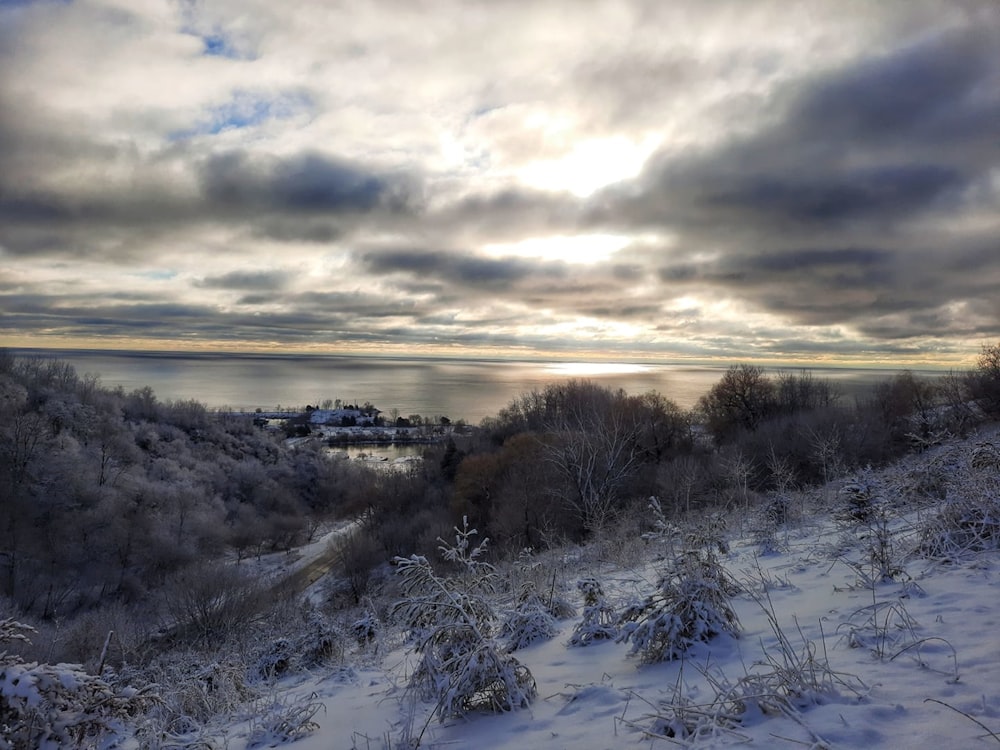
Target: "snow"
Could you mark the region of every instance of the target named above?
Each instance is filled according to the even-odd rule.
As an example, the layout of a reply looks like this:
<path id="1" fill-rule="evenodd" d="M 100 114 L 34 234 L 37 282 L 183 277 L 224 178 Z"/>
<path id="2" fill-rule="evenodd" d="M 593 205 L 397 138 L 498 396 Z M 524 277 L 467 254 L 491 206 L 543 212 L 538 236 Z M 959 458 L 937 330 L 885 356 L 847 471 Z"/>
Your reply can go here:
<path id="1" fill-rule="evenodd" d="M 240 569 L 256 579 L 275 580 L 285 577 L 325 557 L 329 557 L 336 541 L 348 535 L 358 527 L 358 520 L 352 521 L 341 521 L 326 529 L 308 544 L 286 551 L 278 551 L 245 558 L 239 562 Z"/>
<path id="2" fill-rule="evenodd" d="M 681 660 L 646 665 L 629 655 L 629 644 L 599 639 L 580 649 L 568 643 L 584 613 L 583 598 L 575 583 L 590 576 L 601 583 L 607 601 L 618 609 L 653 592 L 660 568 L 654 548 L 638 568 L 616 567 L 586 547 L 575 559 L 546 561 L 568 573 L 566 595 L 574 597 L 578 615 L 557 621 L 558 635 L 518 648 L 516 658 L 533 672 L 538 696 L 527 708 L 497 715 L 478 714 L 438 723 L 430 703 L 413 704 L 404 688 L 414 661 L 402 644 L 375 660 L 368 656 L 350 670 L 293 676 L 275 686 L 285 706 L 318 704 L 310 717 L 317 727 L 294 741 L 295 750 L 406 748 L 405 738 L 421 736 L 419 747 L 489 750 L 703 747 L 943 749 L 995 746 L 1000 728 L 1000 558 L 995 548 L 948 562 L 911 555 L 902 558 L 906 574 L 887 581 L 863 581 L 872 539 L 828 509 L 805 513 L 781 533 L 779 551 L 762 556 L 752 533 L 732 538 L 721 562 L 745 590 L 731 601 L 743 629 L 738 638 L 724 634 L 692 647 Z M 815 681 L 788 699 L 788 709 L 776 710 L 749 694 L 746 711 L 734 722 L 702 726 L 698 737 L 656 737 L 686 705 L 693 711 L 709 711 L 721 689 L 764 684 L 790 657 L 815 668 Z M 972 453 L 973 441 L 914 458 L 908 466 L 864 475 L 889 487 L 907 472 L 939 462 L 963 473 L 962 457 Z M 892 533 L 900 549 L 919 540 L 914 530 L 937 511 L 925 501 L 901 509 L 892 519 Z M 260 718 L 229 726 L 229 748 L 260 746 Z M 951 477 L 955 487 L 980 487 L 995 500 L 1000 477 Z M 321 539 L 302 555 L 306 558 L 327 541 Z M 833 492 L 815 493 L 829 502 Z"/>

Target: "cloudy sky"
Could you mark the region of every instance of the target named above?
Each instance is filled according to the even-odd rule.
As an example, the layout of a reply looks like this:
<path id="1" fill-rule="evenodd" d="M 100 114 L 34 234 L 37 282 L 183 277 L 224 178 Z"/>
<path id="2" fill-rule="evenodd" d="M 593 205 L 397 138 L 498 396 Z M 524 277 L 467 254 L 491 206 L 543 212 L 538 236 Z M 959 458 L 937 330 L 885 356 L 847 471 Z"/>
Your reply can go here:
<path id="1" fill-rule="evenodd" d="M 724 0 L 400 2 L 274 0 L 0 0 L 0 345 L 115 348 L 579 354 L 587 356 L 964 363 L 1000 337 L 1000 4 L 993 2 Z"/>

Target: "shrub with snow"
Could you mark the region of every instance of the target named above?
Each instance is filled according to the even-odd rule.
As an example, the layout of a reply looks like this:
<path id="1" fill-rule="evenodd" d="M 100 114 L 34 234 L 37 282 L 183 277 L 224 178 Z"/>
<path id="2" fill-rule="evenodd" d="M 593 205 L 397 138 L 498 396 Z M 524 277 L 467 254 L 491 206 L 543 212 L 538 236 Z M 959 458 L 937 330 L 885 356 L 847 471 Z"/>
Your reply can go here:
<path id="1" fill-rule="evenodd" d="M 594 577 L 587 577 L 577 582 L 577 587 L 584 597 L 584 606 L 582 618 L 575 628 L 568 643 L 569 646 L 583 647 L 598 641 L 617 639 L 619 632 L 617 624 L 617 614 L 614 609 L 607 601 L 600 583 Z"/>
<path id="2" fill-rule="evenodd" d="M 1000 473 L 976 471 L 963 477 L 936 512 L 923 519 L 920 525 L 919 551 L 929 557 L 946 561 L 955 561 L 974 554 L 1000 547 Z"/>
<path id="3" fill-rule="evenodd" d="M 863 586 L 870 587 L 879 583 L 897 580 L 906 575 L 904 563 L 908 552 L 901 538 L 908 528 L 900 522 L 898 509 L 905 504 L 906 498 L 899 488 L 884 490 L 882 482 L 869 467 L 841 489 L 840 493 L 845 503 L 838 517 L 840 521 L 846 523 L 849 533 L 856 536 L 861 543 L 866 560 L 844 560 L 857 574 Z M 891 495 L 895 500 L 891 503 L 887 495 Z"/>
<path id="4" fill-rule="evenodd" d="M 294 699 L 271 697 L 256 701 L 252 707 L 247 748 L 274 747 L 279 744 L 293 742 L 319 729 L 319 724 L 313 719 L 324 706 L 314 694 Z"/>
<path id="5" fill-rule="evenodd" d="M 4 651 L 0 653 L 0 746 L 1 750 L 76 748 L 109 748 L 124 735 L 127 721 L 148 707 L 154 699 L 150 694 L 127 687 L 114 686 L 102 677 L 86 673 L 80 665 L 25 662 L 16 655 Z M 0 644 L 17 641 L 28 642 L 27 634 L 34 629 L 8 618 L 0 621 Z"/>
<path id="6" fill-rule="evenodd" d="M 449 577 L 437 574 L 425 557 L 396 558 L 404 599 L 395 604 L 394 611 L 411 633 L 415 651 L 420 657 L 410 682 L 410 688 L 423 699 L 435 702 L 434 712 L 440 720 L 474 711 L 502 712 L 527 705 L 535 697 L 536 687 L 530 671 L 503 649 L 496 637 L 497 618 L 489 599 L 496 591 L 496 570 L 482 559 L 488 539 L 473 548 L 470 541 L 477 532 L 466 524 L 457 530 L 455 546 L 442 542 L 441 550 L 445 560 L 457 566 L 457 572 Z"/>
<path id="7" fill-rule="evenodd" d="M 658 581 L 657 590 L 642 601 L 628 606 L 619 617 L 620 633 L 617 640 L 631 643 L 631 654 L 639 654 L 644 664 L 679 659 L 694 643 L 707 641 L 720 634 L 738 635 L 742 626 L 731 604 L 731 597 L 741 589 L 726 571 L 718 555 L 728 550 L 723 534 L 723 525 L 716 519 L 711 519 L 708 523 L 694 527 L 684 536 L 684 549 L 672 559 Z"/>
<path id="8" fill-rule="evenodd" d="M 525 647 L 536 642 L 553 638 L 558 632 L 557 621 L 537 594 L 532 584 L 528 582 L 522 588 L 515 608 L 505 616 L 501 631 L 507 642 L 507 650 L 511 652 Z"/>

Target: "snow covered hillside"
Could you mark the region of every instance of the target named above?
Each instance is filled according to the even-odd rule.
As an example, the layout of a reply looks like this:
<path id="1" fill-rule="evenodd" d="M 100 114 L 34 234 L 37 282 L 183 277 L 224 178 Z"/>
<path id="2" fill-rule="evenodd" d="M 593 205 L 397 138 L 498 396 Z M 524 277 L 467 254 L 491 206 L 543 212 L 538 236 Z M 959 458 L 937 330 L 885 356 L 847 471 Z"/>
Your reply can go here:
<path id="1" fill-rule="evenodd" d="M 446 575 L 440 560 L 431 561 L 432 573 L 452 595 L 477 596 L 493 611 L 473 616 L 486 642 L 461 667 L 419 691 L 413 688 L 427 660 L 414 650 L 428 630 L 411 621 L 408 631 L 388 622 L 391 603 L 368 602 L 371 615 L 361 622 L 339 665 L 289 671 L 257 688 L 259 698 L 188 737 L 193 746 L 270 747 L 292 739 L 297 750 L 412 748 L 473 748 L 495 750 L 534 748 L 704 747 L 985 748 L 1000 741 L 1000 461 L 993 433 L 941 446 L 881 471 L 865 471 L 817 491 L 771 498 L 753 509 L 686 521 L 682 527 L 650 511 L 649 534 L 607 538 L 588 546 L 525 556 L 476 595 L 460 579 L 476 566 Z M 480 692 L 498 689 L 495 681 L 475 683 L 477 670 L 488 670 L 484 653 L 529 670 L 534 698 L 525 706 L 494 714 L 449 705 L 468 680 Z M 678 571 L 720 586 L 696 589 L 691 623 L 677 620 Z M 448 548 L 470 555 L 477 540 L 460 536 Z M 631 604 L 638 612 L 646 604 L 646 619 L 621 617 Z M 730 622 L 735 636 L 712 624 Z"/>

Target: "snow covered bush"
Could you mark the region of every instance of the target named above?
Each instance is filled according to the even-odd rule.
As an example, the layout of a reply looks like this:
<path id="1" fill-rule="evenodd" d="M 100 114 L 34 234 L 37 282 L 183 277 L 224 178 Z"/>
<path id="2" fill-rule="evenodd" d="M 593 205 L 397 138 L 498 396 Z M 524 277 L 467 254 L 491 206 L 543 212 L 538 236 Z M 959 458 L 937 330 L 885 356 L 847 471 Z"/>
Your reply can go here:
<path id="1" fill-rule="evenodd" d="M 380 627 L 377 615 L 373 612 L 369 611 L 365 611 L 361 616 L 353 621 L 350 627 L 352 636 L 357 644 L 360 648 L 366 648 L 376 643 Z"/>
<path id="2" fill-rule="evenodd" d="M 878 489 L 870 468 L 860 473 L 854 480 L 848 482 L 840 489 L 839 494 L 841 505 L 837 518 L 846 522 L 864 523 L 868 521 L 878 500 Z"/>
<path id="3" fill-rule="evenodd" d="M 497 620 L 490 599 L 496 592 L 497 576 L 495 568 L 481 559 L 488 540 L 472 548 L 471 539 L 478 533 L 465 522 L 462 530 L 456 529 L 456 542 L 453 546 L 443 542 L 440 548 L 445 560 L 458 568 L 452 576 L 438 575 L 425 557 L 396 558 L 404 598 L 395 605 L 394 612 L 409 630 L 419 659 L 408 687 L 423 699 L 435 702 L 434 712 L 440 720 L 474 711 L 502 712 L 527 705 L 535 697 L 536 687 L 530 671 L 503 649 L 496 636 Z"/>
<path id="4" fill-rule="evenodd" d="M 617 614 L 614 609 L 607 601 L 600 583 L 594 577 L 587 577 L 577 582 L 577 587 L 584 597 L 583 616 L 571 635 L 568 645 L 579 647 L 587 646 L 597 641 L 612 640 L 618 637 Z"/>
<path id="5" fill-rule="evenodd" d="M 985 471 L 991 471 L 995 472 L 1000 471 L 1000 450 L 992 442 L 984 441 L 976 445 L 971 452 L 971 466 L 975 469 Z"/>
<path id="6" fill-rule="evenodd" d="M 123 737 L 127 721 L 150 706 L 155 697 L 146 692 L 113 685 L 102 677 L 86 673 L 80 665 L 24 662 L 19 656 L 0 650 L 0 750 L 76 748 L 109 748 Z M 9 618 L 0 621 L 0 644 L 18 641 L 28 642 L 27 634 L 34 629 Z"/>
<path id="7" fill-rule="evenodd" d="M 782 545 L 779 539 L 779 531 L 786 523 L 788 519 L 790 506 L 790 499 L 788 495 L 781 493 L 774 493 L 769 496 L 764 504 L 752 514 L 751 519 L 750 532 L 754 543 L 758 549 L 759 554 L 765 555 L 774 554 L 780 551 Z"/>
<path id="8" fill-rule="evenodd" d="M 507 650 L 511 652 L 525 647 L 538 641 L 552 639 L 558 632 L 557 621 L 537 594 L 532 584 L 526 583 L 519 594 L 516 606 L 504 619 L 501 630 L 502 634 L 507 640 Z"/>
<path id="9" fill-rule="evenodd" d="M 684 539 L 684 549 L 672 559 L 658 581 L 657 590 L 642 601 L 629 606 L 620 614 L 618 642 L 631 642 L 631 654 L 638 654 L 645 664 L 679 659 L 694 643 L 707 641 L 720 634 L 738 636 L 741 628 L 737 615 L 731 604 L 731 599 L 741 588 L 724 568 L 718 554 L 727 550 L 720 523 L 713 522 L 691 527 Z"/>
<path id="10" fill-rule="evenodd" d="M 865 554 L 865 560 L 844 560 L 857 574 L 862 586 L 871 587 L 879 583 L 897 580 L 906 575 L 904 563 L 908 555 L 907 545 L 901 544 L 901 537 L 910 530 L 900 519 L 896 507 L 904 504 L 905 500 L 896 490 L 892 493 L 896 498 L 895 504 L 887 498 L 881 482 L 870 468 L 861 472 L 854 481 L 848 482 L 840 491 L 844 506 L 838 516 L 839 520 L 847 524 L 848 532 L 858 538 Z"/>
<path id="11" fill-rule="evenodd" d="M 315 694 L 294 699 L 270 697 L 256 701 L 252 707 L 247 748 L 274 747 L 279 744 L 293 742 L 319 729 L 319 724 L 313 719 L 324 707 Z"/>
<path id="12" fill-rule="evenodd" d="M 973 554 L 1000 547 L 1000 475 L 984 475 L 978 473 L 967 478 L 934 513 L 921 521 L 919 549 L 920 553 L 928 557 L 945 561 L 955 561 Z"/>
<path id="13" fill-rule="evenodd" d="M 260 619 L 267 606 L 268 596 L 260 582 L 233 566 L 211 565 L 203 567 L 191 567 L 176 575 L 164 590 L 164 599 L 170 620 L 178 625 L 174 630 L 175 635 L 206 643 L 219 643 L 245 632 L 248 626 Z"/>
<path id="14" fill-rule="evenodd" d="M 519 599 L 527 592 L 532 592 L 550 615 L 557 620 L 576 616 L 576 608 L 564 594 L 566 588 L 564 582 L 566 562 L 564 558 L 557 558 L 550 555 L 546 558 L 540 557 L 532 548 L 524 548 L 518 555 L 517 560 L 512 564 L 513 573 L 507 582 L 510 588 L 505 590 L 516 591 Z"/>
<path id="15" fill-rule="evenodd" d="M 162 686 L 161 701 L 150 714 L 146 732 L 177 735 L 188 735 L 199 732 L 202 727 L 219 716 L 235 714 L 248 702 L 257 697 L 257 693 L 246 681 L 246 665 L 234 659 L 211 660 L 202 653 L 186 652 L 170 654 L 164 663 L 153 663 L 148 670 L 149 676 Z"/>
<path id="16" fill-rule="evenodd" d="M 319 612 L 306 605 L 301 612 L 301 620 L 284 623 L 280 631 L 287 634 L 269 641 L 258 650 L 248 675 L 250 681 L 270 680 L 289 673 L 323 664 L 339 662 L 344 655 L 344 636 Z"/>
<path id="17" fill-rule="evenodd" d="M 825 641 L 817 643 L 807 638 L 796 620 L 796 627 L 801 644 L 797 647 L 781 625 L 769 593 L 753 597 L 764 611 L 774 638 L 772 645 L 763 645 L 763 659 L 757 660 L 749 670 L 726 690 L 717 690 L 736 712 L 743 714 L 750 712 L 775 715 L 826 703 L 839 699 L 845 691 L 859 698 L 866 692 L 865 686 L 856 676 L 835 671 L 829 666 Z"/>

